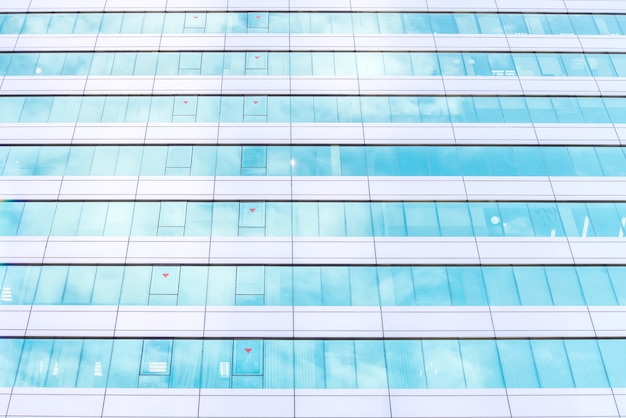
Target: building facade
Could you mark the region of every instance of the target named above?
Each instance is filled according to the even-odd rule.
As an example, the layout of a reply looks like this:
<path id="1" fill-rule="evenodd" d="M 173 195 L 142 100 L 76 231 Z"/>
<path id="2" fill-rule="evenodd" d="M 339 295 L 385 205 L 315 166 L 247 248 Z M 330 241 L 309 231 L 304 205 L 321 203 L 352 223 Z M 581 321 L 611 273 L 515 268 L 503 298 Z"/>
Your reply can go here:
<path id="1" fill-rule="evenodd" d="M 0 8 L 0 417 L 373 417 L 626 417 L 626 151 L 626 3 L 618 0 L 472 0 L 293 0 L 163 0 L 124 2 L 116 0 L 13 0 Z"/>

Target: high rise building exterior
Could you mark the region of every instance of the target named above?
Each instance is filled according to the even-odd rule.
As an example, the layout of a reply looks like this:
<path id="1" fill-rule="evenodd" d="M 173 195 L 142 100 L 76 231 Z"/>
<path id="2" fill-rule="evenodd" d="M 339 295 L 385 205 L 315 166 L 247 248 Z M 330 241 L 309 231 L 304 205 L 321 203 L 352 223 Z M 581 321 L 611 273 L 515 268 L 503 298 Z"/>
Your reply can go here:
<path id="1" fill-rule="evenodd" d="M 11 0 L 0 7 L 0 417 L 301 417 L 593 417 L 626 417 L 626 103 L 626 2 L 618 0 L 314 0 Z"/>

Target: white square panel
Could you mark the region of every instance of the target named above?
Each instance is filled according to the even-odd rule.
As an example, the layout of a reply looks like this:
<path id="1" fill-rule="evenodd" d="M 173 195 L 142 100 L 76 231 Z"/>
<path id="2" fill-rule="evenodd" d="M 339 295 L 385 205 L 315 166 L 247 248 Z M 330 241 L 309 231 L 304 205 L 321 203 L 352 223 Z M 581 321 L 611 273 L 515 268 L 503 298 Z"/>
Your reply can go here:
<path id="1" fill-rule="evenodd" d="M 385 395 L 377 395 L 362 393 L 367 391 L 365 391 L 355 391 L 345 391 L 353 394 L 337 395 L 322 395 L 323 392 L 316 396 L 312 395 L 301 395 L 297 393 L 295 399 L 295 417 L 298 418 L 326 417 L 331 418 L 357 418 L 379 418 L 390 417 L 391 413 L 389 403 L 389 397 Z M 359 392 L 363 395 L 359 397 Z"/>
<path id="2" fill-rule="evenodd" d="M 498 396 L 485 396 L 468 393 L 464 396 L 455 391 L 448 395 L 444 394 L 435 394 L 429 395 L 426 391 L 422 391 L 422 394 L 418 395 L 391 396 L 391 406 L 393 417 L 414 418 L 502 418 L 510 416 L 507 399 L 504 393 Z"/>
<path id="3" fill-rule="evenodd" d="M 294 400 L 293 391 L 284 390 L 258 389 L 253 390 L 235 389 L 217 390 L 206 389 L 201 392 L 200 400 L 199 415 L 203 417 L 218 418 L 244 418 L 263 417 L 290 418 L 294 416 Z"/>
<path id="4" fill-rule="evenodd" d="M 481 261 L 485 263 L 528 264 L 544 263 L 551 264 L 565 264 L 572 263 L 572 257 L 568 243 L 566 238 L 553 238 L 535 237 L 531 238 L 521 237 L 502 237 L 498 238 L 494 237 L 477 237 L 476 239 Z"/>
<path id="5" fill-rule="evenodd" d="M 289 338 L 293 337 L 293 315 L 291 307 L 233 307 L 207 307 L 206 312 L 204 330 L 204 337 L 252 337 L 256 338 L 271 337 L 278 337 Z"/>
<path id="6" fill-rule="evenodd" d="M 293 262 L 297 264 L 333 264 L 337 263 L 342 264 L 350 263 L 363 264 L 371 264 L 375 259 L 374 242 L 372 238 L 368 237 L 356 238 L 334 237 L 293 237 Z"/>
<path id="7" fill-rule="evenodd" d="M 156 394 L 152 396 L 140 395 L 136 394 L 132 395 L 115 395 L 107 394 L 102 413 L 102 417 L 151 417 L 194 418 L 198 416 L 198 406 L 199 396 L 160 394 Z"/>
<path id="8" fill-rule="evenodd" d="M 233 263 L 252 264 L 264 263 L 273 264 L 290 264 L 292 261 L 292 247 L 291 238 L 249 237 L 233 237 L 227 238 L 217 237 L 213 237 L 211 243 L 210 263 L 218 264 L 223 263 L 229 264 Z"/>
<path id="9" fill-rule="evenodd" d="M 365 144 L 405 145 L 412 144 L 455 144 L 455 138 L 451 124 L 414 124 L 390 123 L 386 124 L 382 123 L 366 123 L 363 128 L 365 139 Z"/>
<path id="10" fill-rule="evenodd" d="M 618 415 L 614 398 L 610 394 L 602 395 L 588 395 L 583 393 L 579 393 L 575 395 L 549 395 L 521 396 L 509 395 L 509 401 L 511 412 L 513 417 L 527 417 L 531 416 L 552 417 L 617 417 Z"/>

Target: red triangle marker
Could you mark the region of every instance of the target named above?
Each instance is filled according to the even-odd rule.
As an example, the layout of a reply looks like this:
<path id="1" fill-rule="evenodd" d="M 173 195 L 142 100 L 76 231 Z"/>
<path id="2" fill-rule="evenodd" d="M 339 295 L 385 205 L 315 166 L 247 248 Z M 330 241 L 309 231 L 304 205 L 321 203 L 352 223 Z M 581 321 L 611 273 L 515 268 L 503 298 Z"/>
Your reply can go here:
<path id="1" fill-rule="evenodd" d="M 258 104 L 258 102 L 256 99 L 254 102 L 253 100 L 253 104 L 256 104 L 254 105 Z"/>
<path id="2" fill-rule="evenodd" d="M 257 55 L 256 54 L 255 59 L 259 59 L 261 57 Z"/>
<path id="3" fill-rule="evenodd" d="M 189 101 L 188 100 L 184 100 L 183 102 L 184 104 L 188 104 Z"/>
<path id="4" fill-rule="evenodd" d="M 257 209 L 253 208 L 248 209 L 251 211 L 249 212 L 253 212 L 252 213 Z"/>
<path id="5" fill-rule="evenodd" d="M 250 353 L 252 349 L 250 348 L 245 348 L 245 351 L 248 353 Z"/>
<path id="6" fill-rule="evenodd" d="M 169 273 L 164 273 L 162 274 L 164 278 L 167 278 L 169 275 Z"/>
<path id="7" fill-rule="evenodd" d="M 260 18 L 260 15 L 256 15 L 255 18 L 258 19 Z"/>
<path id="8" fill-rule="evenodd" d="M 194 19 L 197 19 L 199 17 L 197 16 L 193 16 Z"/>

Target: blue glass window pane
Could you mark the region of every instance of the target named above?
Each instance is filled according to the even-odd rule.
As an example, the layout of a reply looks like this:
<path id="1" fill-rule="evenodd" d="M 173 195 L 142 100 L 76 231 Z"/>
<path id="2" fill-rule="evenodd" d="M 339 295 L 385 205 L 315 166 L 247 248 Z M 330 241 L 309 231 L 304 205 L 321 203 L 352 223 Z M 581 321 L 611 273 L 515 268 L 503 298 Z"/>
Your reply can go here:
<path id="1" fill-rule="evenodd" d="M 265 267 L 265 306 L 289 306 L 294 305 L 294 296 L 292 272 L 292 268 L 272 267 Z"/>
<path id="2" fill-rule="evenodd" d="M 19 121 L 20 116 L 25 101 L 25 97 L 2 97 L 0 100 L 0 107 L 4 110 L 0 114 L 0 123 L 15 123 Z"/>
<path id="3" fill-rule="evenodd" d="M 450 290 L 448 280 L 447 271 L 445 267 L 412 267 L 413 284 L 417 306 L 448 306 L 452 305 Z M 449 269 L 458 269 L 454 267 Z M 470 267 L 461 267 L 464 269 Z"/>
<path id="4" fill-rule="evenodd" d="M 489 302 L 490 305 L 513 306 L 520 305 L 518 294 L 513 271 L 511 267 L 489 267 L 482 270 L 484 281 Z"/>
<path id="5" fill-rule="evenodd" d="M 232 363 L 233 357 L 233 340 L 203 340 L 201 387 L 206 388 L 231 388 Z"/>
<path id="6" fill-rule="evenodd" d="M 203 340 L 174 340 L 173 345 L 173 352 L 171 362 L 171 376 L 170 385 L 174 388 L 196 388 L 200 387 L 200 366 L 202 359 Z"/>
<path id="7" fill-rule="evenodd" d="M 565 236 L 556 204 L 548 203 L 543 204 L 539 203 L 534 203 L 528 206 L 529 211 L 532 221 L 535 236 Z"/>
<path id="8" fill-rule="evenodd" d="M 436 34 L 438 33 L 445 34 L 454 34 L 459 33 L 453 14 L 445 13 L 440 14 L 435 14 L 429 15 L 430 19 L 430 23 L 432 28 L 432 32 Z"/>
<path id="9" fill-rule="evenodd" d="M 148 305 L 150 285 L 152 271 L 152 267 L 134 267 L 130 270 L 127 266 L 124 275 L 124 279 L 122 283 L 122 287 L 120 301 L 120 305 L 132 305 L 143 306 Z"/>
<path id="10" fill-rule="evenodd" d="M 404 205 L 404 209 L 406 226 L 408 236 L 438 236 L 442 235 L 439 228 L 439 223 L 437 217 L 437 208 L 435 203 L 409 203 Z"/>
<path id="11" fill-rule="evenodd" d="M 21 123 L 47 123 L 55 98 L 51 97 L 27 97 L 25 100 L 21 115 L 19 121 Z"/>
<path id="12" fill-rule="evenodd" d="M 386 123 L 391 122 L 391 117 L 389 99 L 386 97 L 367 97 L 363 96 L 360 101 L 361 103 L 362 119 L 364 123 Z"/>
<path id="13" fill-rule="evenodd" d="M 610 117 L 604 104 L 602 100 L 596 100 L 589 98 L 577 98 L 577 102 L 580 107 L 582 118 L 579 122 L 592 123 L 610 123 L 611 121 Z"/>
<path id="14" fill-rule="evenodd" d="M 297 202 L 292 204 L 292 211 L 293 233 L 294 236 L 319 236 L 318 211 L 318 204 L 313 202 Z"/>
<path id="15" fill-rule="evenodd" d="M 427 384 L 429 389 L 438 388 L 465 388 L 466 385 L 461 357 L 459 350 L 459 342 L 454 340 L 423 340 L 422 344 Z"/>
<path id="16" fill-rule="evenodd" d="M 52 305 L 61 304 L 65 287 L 68 270 L 67 266 L 44 266 L 43 268 L 41 277 L 38 283 L 37 290 L 34 301 L 35 304 L 48 305 Z"/>
<path id="17" fill-rule="evenodd" d="M 63 296 L 62 304 L 77 305 L 83 305 L 90 304 L 93 290 L 96 271 L 96 267 L 90 266 L 70 266 Z"/>
<path id="18" fill-rule="evenodd" d="M 624 362 L 624 354 L 626 351 L 626 340 L 622 340 L 600 339 L 598 343 L 604 363 L 604 368 L 608 376 L 611 387 L 626 387 L 626 362 Z"/>
<path id="19" fill-rule="evenodd" d="M 420 118 L 420 111 L 417 97 L 390 97 L 389 99 L 391 116 L 391 122 L 396 123 L 412 123 L 419 122 Z"/>
<path id="20" fill-rule="evenodd" d="M 514 151 L 512 147 L 481 147 L 482 152 L 486 154 L 489 163 L 490 173 L 491 175 L 500 176 L 514 176 L 518 175 L 518 169 L 514 155 Z"/>
<path id="21" fill-rule="evenodd" d="M 607 267 L 608 272 L 610 276 L 612 285 L 619 305 L 626 305 L 626 267 L 612 267 Z"/>
<path id="22" fill-rule="evenodd" d="M 615 205 L 608 203 L 599 203 L 591 205 L 586 205 L 594 231 L 597 236 L 610 236 L 617 237 L 623 234 L 623 229 L 622 220 L 616 210 Z"/>
<path id="23" fill-rule="evenodd" d="M 76 381 L 76 387 L 81 388 L 103 388 L 107 386 L 108 377 L 110 364 L 111 352 L 113 344 L 113 340 L 93 340 L 85 339 L 83 342 L 83 347 L 80 360 L 80 364 Z"/>
<path id="24" fill-rule="evenodd" d="M 502 225 L 502 217 L 499 210 L 499 205 L 492 203 L 474 203 L 468 206 L 471 214 L 472 224 L 476 236 L 502 236 L 504 233 Z"/>
<path id="25" fill-rule="evenodd" d="M 296 306 L 322 306 L 322 295 L 321 272 L 319 267 L 301 267 L 293 270 L 294 304 Z"/>
<path id="26" fill-rule="evenodd" d="M 4 280 L 2 284 L 2 288 L 3 296 L 0 300 L 0 305 L 9 304 L 15 304 L 28 305 L 32 304 L 39 279 L 40 271 L 50 268 L 54 269 L 56 266 L 23 266 L 14 265 L 10 266 L 6 266 L 6 271 L 4 274 Z M 2 277 L 2 273 L 0 270 L 0 280 Z"/>
<path id="27" fill-rule="evenodd" d="M 553 298 L 556 305 L 566 306 L 571 305 L 584 305 L 586 304 L 579 285 L 574 267 L 553 267 L 546 270 L 546 274 Z"/>
<path id="28" fill-rule="evenodd" d="M 145 176 L 161 176 L 165 175 L 165 170 L 168 147 L 162 146 L 151 146 L 149 147 L 144 147 L 143 156 L 142 158 L 140 175 Z"/>
<path id="29" fill-rule="evenodd" d="M 531 349 L 529 340 L 500 340 L 496 342 L 499 352 L 504 379 L 507 388 L 536 388 L 540 387 L 535 363 Z"/>
<path id="30" fill-rule="evenodd" d="M 398 165 L 397 175 L 404 176 L 425 176 L 429 174 L 429 163 L 428 152 L 438 147 L 395 147 L 395 151 Z M 458 171 L 458 165 L 450 168 L 453 172 L 455 167 Z"/>
<path id="31" fill-rule="evenodd" d="M 495 98 L 485 97 L 475 97 L 473 100 L 477 118 L 475 122 L 488 123 L 500 123 L 504 122 L 504 116 L 502 113 L 501 107 L 499 99 Z"/>
<path id="32" fill-rule="evenodd" d="M 208 280 L 208 268 L 196 266 L 181 266 L 180 273 L 180 283 L 178 291 L 178 305 L 185 306 L 202 306 L 206 305 L 206 301 Z"/>
<path id="33" fill-rule="evenodd" d="M 22 347 L 25 340 L 17 339 L 0 339 L 0 386 L 5 387 L 13 387 L 22 351 Z"/>
<path id="34" fill-rule="evenodd" d="M 350 389 L 357 388 L 356 367 L 354 341 L 342 341 L 324 340 L 324 360 L 325 370 L 326 388 L 333 389 Z"/>
<path id="35" fill-rule="evenodd" d="M 465 377 L 466 387 L 471 388 L 500 388 L 504 387 L 504 382 L 497 348 L 496 341 L 460 340 L 460 346 L 464 373 Z"/>
<path id="36" fill-rule="evenodd" d="M 509 123 L 529 123 L 534 122 L 531 118 L 525 99 L 521 97 L 500 97 L 499 101 L 502 113 L 504 118 L 504 122 Z"/>
<path id="37" fill-rule="evenodd" d="M 316 340 L 294 340 L 293 345 L 294 349 L 295 389 L 323 389 L 327 387 L 326 380 L 327 376 L 324 351 L 324 341 Z"/>
<path id="38" fill-rule="evenodd" d="M 379 267 L 377 270 L 378 276 L 381 299 L 382 306 L 415 306 L 415 296 L 413 286 L 413 280 L 410 267 Z"/>
<path id="39" fill-rule="evenodd" d="M 531 120 L 535 123 L 555 123 L 559 122 L 556 115 L 555 110 L 550 99 L 544 98 L 525 98 L 529 111 Z"/>
<path id="40" fill-rule="evenodd" d="M 567 354 L 562 340 L 534 340 L 530 342 L 532 349 L 541 388 L 569 388 L 574 387 L 573 377 L 570 369 Z"/>
<path id="41" fill-rule="evenodd" d="M 543 267 L 513 267 L 515 275 L 516 286 L 519 293 L 519 297 L 522 305 L 527 306 L 549 306 L 554 304 L 544 269 Z"/>
<path id="42" fill-rule="evenodd" d="M 319 205 L 319 230 L 320 236 L 346 236 L 345 226 L 346 222 L 346 215 L 344 211 L 344 204 L 341 202 L 326 202 Z"/>
<path id="43" fill-rule="evenodd" d="M 378 278 L 375 269 L 364 267 L 349 267 L 350 286 L 351 296 L 351 306 L 379 306 L 381 305 L 379 293 Z"/>
<path id="44" fill-rule="evenodd" d="M 508 203 L 506 204 L 499 204 L 499 210 L 501 217 L 501 221 L 505 236 L 533 236 L 535 235 L 528 210 L 528 205 L 523 203 Z"/>
<path id="45" fill-rule="evenodd" d="M 292 212 L 292 207 L 290 203 L 286 202 L 274 202 L 266 204 L 266 213 L 265 236 L 292 236 L 292 222 L 291 218 Z"/>
<path id="46" fill-rule="evenodd" d="M 209 281 L 207 293 L 207 305 L 214 306 L 231 306 L 235 305 L 236 273 L 236 268 L 228 266 L 213 266 L 209 268 Z"/>
<path id="47" fill-rule="evenodd" d="M 322 306 L 351 306 L 350 291 L 350 280 L 347 267 L 322 267 L 321 270 L 322 296 Z"/>
<path id="48" fill-rule="evenodd" d="M 486 147 L 458 147 L 458 157 L 460 161 L 462 172 L 464 176 L 483 176 L 490 175 L 487 159 L 490 149 Z"/>
<path id="49" fill-rule="evenodd" d="M 574 204 L 570 203 L 560 203 L 558 206 L 559 211 L 563 224 L 565 230 L 566 236 L 583 237 L 591 237 L 596 236 L 594 230 L 592 222 L 590 222 L 589 214 L 585 205 Z"/>
<path id="50" fill-rule="evenodd" d="M 80 218 L 76 235 L 81 236 L 102 236 L 104 232 L 107 213 L 109 204 L 105 202 L 85 202 L 80 206 L 82 206 Z"/>
<path id="51" fill-rule="evenodd" d="M 401 203 L 395 203 L 389 202 L 379 203 L 373 202 L 371 205 L 373 217 L 374 234 L 377 236 L 406 236 L 406 226 L 404 216 L 404 205 Z"/>
<path id="52" fill-rule="evenodd" d="M 453 147 L 434 147 L 432 148 L 428 147 L 428 159 L 430 171 L 430 175 L 439 176 L 444 176 L 461 175 L 460 163 L 457 150 Z"/>
<path id="53" fill-rule="evenodd" d="M 389 387 L 394 389 L 411 388 L 427 388 L 426 374 L 422 352 L 422 345 L 421 341 L 411 340 L 384 340 Z"/>
<path id="54" fill-rule="evenodd" d="M 589 341 L 572 339 L 563 341 L 571 369 L 575 387 L 588 388 L 592 388 L 596 387 L 601 388 L 610 386 L 609 384 L 600 352 L 597 342 L 594 340 Z"/>
<path id="55" fill-rule="evenodd" d="M 120 300 L 121 289 L 123 281 L 124 271 L 129 269 L 129 277 L 133 277 L 130 272 L 131 271 L 139 267 L 118 267 L 109 266 L 105 267 L 98 267 L 95 276 L 95 281 L 93 286 L 93 290 L 91 302 L 92 305 L 118 305 Z"/>
<path id="56" fill-rule="evenodd" d="M 58 339 L 54 341 L 54 347 L 50 359 L 48 374 L 45 384 L 46 387 L 55 387 L 68 388 L 75 387 L 81 355 L 83 340 L 68 340 Z"/>
<path id="57" fill-rule="evenodd" d="M 23 236 L 46 236 L 50 234 L 52 224 L 57 204 L 54 202 L 39 202 L 35 204 L 31 202 L 27 202 L 24 206 L 18 230 L 16 235 Z"/>
<path id="58" fill-rule="evenodd" d="M 570 158 L 569 159 L 572 163 L 577 176 L 602 176 L 603 174 L 600 163 L 596 156 L 595 148 L 589 147 L 568 147 L 569 154 Z"/>
<path id="59" fill-rule="evenodd" d="M 449 117 L 451 122 L 456 123 L 466 123 L 489 122 L 487 121 L 480 120 L 476 112 L 475 101 L 470 97 L 446 97 L 449 111 Z M 420 99 L 420 108 L 423 109 L 422 104 Z"/>
<path id="60" fill-rule="evenodd" d="M 22 212 L 24 209 L 25 204 L 21 202 L 5 202 L 0 205 L 0 235 L 7 236 L 16 235 L 19 225 Z"/>
<path id="61" fill-rule="evenodd" d="M 473 228 L 468 209 L 468 206 L 464 204 L 448 203 L 437 203 L 437 208 L 439 224 L 442 236 L 469 236 L 473 235 Z"/>
<path id="62" fill-rule="evenodd" d="M 411 13 L 402 14 L 402 16 L 404 25 L 405 33 L 431 33 L 430 22 L 429 16 L 425 14 Z"/>
<path id="63" fill-rule="evenodd" d="M 372 388 L 387 388 L 387 374 L 386 369 L 384 345 L 383 341 L 378 341 L 354 341 L 354 348 L 356 363 L 357 386 L 359 389 Z"/>
<path id="64" fill-rule="evenodd" d="M 54 340 L 47 339 L 43 340 L 39 339 L 33 339 L 31 340 L 25 340 L 24 343 L 15 382 L 15 386 L 22 387 L 45 387 L 45 383 L 50 365 L 50 358 L 54 344 Z"/>
<path id="65" fill-rule="evenodd" d="M 595 151 L 600 163 L 604 175 L 609 176 L 622 176 L 626 175 L 626 158 L 622 149 L 623 148 L 609 147 L 596 147 Z"/>
<path id="66" fill-rule="evenodd" d="M 448 276 L 452 301 L 452 304 L 456 306 L 481 306 L 488 305 L 481 272 L 479 269 L 464 269 L 448 268 Z"/>
<path id="67" fill-rule="evenodd" d="M 294 352 L 293 341 L 286 341 L 264 340 L 264 363 L 263 388 L 269 389 L 276 388 L 294 388 Z"/>
<path id="68" fill-rule="evenodd" d="M 584 121 L 583 116 L 579 107 L 577 98 L 552 98 L 551 100 L 559 123 L 580 123 Z"/>

